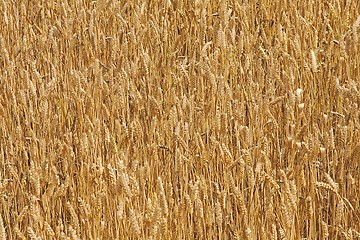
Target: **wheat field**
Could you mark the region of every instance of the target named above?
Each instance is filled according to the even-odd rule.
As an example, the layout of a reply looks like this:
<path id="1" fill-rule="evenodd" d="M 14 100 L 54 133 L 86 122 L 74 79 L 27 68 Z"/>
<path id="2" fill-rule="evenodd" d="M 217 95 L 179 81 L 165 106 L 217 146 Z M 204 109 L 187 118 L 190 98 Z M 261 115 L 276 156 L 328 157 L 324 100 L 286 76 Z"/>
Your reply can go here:
<path id="1" fill-rule="evenodd" d="M 301 239 L 360 239 L 360 2 L 353 0 L 290 1 L 286 0 L 177 0 L 124 1 L 120 0 L 41 0 L 37 1 L 1 0 L 0 10 L 0 239 Z"/>

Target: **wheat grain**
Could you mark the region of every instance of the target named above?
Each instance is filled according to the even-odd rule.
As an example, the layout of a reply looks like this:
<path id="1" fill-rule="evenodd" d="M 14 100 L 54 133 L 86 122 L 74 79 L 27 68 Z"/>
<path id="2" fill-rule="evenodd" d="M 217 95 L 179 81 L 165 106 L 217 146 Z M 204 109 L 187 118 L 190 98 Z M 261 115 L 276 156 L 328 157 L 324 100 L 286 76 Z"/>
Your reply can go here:
<path id="1" fill-rule="evenodd" d="M 356 1 L 294 1 L 290 5 L 279 0 L 258 2 L 226 0 L 218 1 L 102 1 L 95 2 L 77 1 L 39 1 L 33 4 L 4 1 L 0 2 L 0 53 L 0 193 L 3 197 L 0 230 L 6 238 L 61 239 L 192 239 L 196 238 L 233 239 L 284 239 L 356 239 L 360 230 L 358 214 L 359 105 L 360 100 L 358 44 L 360 19 Z"/>

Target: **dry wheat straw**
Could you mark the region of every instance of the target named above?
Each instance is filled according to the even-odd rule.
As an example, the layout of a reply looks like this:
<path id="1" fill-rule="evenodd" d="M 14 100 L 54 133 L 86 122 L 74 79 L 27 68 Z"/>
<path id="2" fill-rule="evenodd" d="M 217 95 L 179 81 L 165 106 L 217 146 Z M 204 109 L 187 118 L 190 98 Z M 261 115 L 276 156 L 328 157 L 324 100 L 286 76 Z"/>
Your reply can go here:
<path id="1" fill-rule="evenodd" d="M 5 228 L 2 215 L 0 215 L 0 239 L 3 240 L 7 239 L 6 231 Z"/>

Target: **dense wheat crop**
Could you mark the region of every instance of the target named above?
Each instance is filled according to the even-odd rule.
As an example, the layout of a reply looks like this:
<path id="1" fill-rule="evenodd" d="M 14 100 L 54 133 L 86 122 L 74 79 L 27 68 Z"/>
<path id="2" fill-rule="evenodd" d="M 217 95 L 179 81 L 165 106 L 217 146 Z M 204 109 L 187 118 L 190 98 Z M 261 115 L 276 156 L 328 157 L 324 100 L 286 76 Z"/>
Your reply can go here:
<path id="1" fill-rule="evenodd" d="M 302 1 L 277 0 L 249 1 L 172 0 L 122 1 L 113 0 L 91 1 L 81 0 L 37 1 L 1 0 L 0 8 L 0 239 L 360 239 L 360 28 L 360 3 L 354 0 Z"/>

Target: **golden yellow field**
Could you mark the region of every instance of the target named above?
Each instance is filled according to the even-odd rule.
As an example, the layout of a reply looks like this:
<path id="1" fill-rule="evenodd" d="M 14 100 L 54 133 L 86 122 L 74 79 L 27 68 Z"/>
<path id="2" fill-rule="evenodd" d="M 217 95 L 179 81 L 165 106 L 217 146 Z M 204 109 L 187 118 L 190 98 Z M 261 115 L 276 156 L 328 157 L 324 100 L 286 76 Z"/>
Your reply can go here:
<path id="1" fill-rule="evenodd" d="M 323 0 L 319 1 L 283 0 L 151 0 L 143 1 L 104 0 L 100 1 L 74 0 L 2 0 L 0 7 L 0 239 L 266 239 L 360 239 L 360 2 L 355 0 Z"/>

